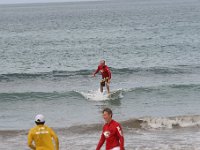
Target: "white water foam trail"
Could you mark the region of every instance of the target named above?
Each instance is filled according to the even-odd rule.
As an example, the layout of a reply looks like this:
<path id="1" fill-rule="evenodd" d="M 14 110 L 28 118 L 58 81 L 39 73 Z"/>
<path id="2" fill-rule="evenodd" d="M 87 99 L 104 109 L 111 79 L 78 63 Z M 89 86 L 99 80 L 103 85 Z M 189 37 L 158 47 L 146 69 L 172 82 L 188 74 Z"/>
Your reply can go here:
<path id="1" fill-rule="evenodd" d="M 106 91 L 103 91 L 103 93 L 100 92 L 100 89 L 97 89 L 99 90 L 84 92 L 79 92 L 82 96 L 89 100 L 96 101 L 101 101 L 112 100 L 116 99 L 121 98 L 123 97 L 122 92 L 122 90 L 121 89 L 115 90 L 113 90 L 109 96 Z"/>
<path id="2" fill-rule="evenodd" d="M 109 98 L 106 92 L 104 91 L 102 94 L 98 88 L 98 90 L 85 92 L 80 92 L 86 99 L 96 101 L 102 101 L 109 100 Z"/>

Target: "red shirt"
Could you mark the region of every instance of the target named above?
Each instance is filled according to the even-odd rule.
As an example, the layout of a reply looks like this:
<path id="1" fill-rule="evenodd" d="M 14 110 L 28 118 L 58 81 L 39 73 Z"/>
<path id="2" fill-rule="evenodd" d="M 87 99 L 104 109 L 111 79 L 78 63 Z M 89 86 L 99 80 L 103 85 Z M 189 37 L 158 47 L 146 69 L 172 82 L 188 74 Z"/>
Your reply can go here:
<path id="1" fill-rule="evenodd" d="M 94 75 L 100 71 L 103 79 L 107 77 L 110 79 L 111 79 L 111 74 L 110 70 L 107 65 L 101 66 L 103 65 L 99 65 L 96 71 L 95 71 Z"/>
<path id="2" fill-rule="evenodd" d="M 113 120 L 111 120 L 111 122 L 104 125 L 102 134 L 98 144 L 96 150 L 100 150 L 100 149 L 104 143 L 106 139 L 106 150 L 109 150 L 115 147 L 120 147 L 120 150 L 124 150 L 124 139 L 122 130 L 121 125 L 117 122 Z"/>

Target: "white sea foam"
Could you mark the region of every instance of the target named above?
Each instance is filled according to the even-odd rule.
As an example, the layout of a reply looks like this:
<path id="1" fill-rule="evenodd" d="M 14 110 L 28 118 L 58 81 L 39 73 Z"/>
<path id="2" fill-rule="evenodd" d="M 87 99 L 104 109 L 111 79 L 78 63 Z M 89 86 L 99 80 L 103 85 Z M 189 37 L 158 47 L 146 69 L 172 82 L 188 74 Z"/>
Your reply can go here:
<path id="1" fill-rule="evenodd" d="M 155 128 L 153 129 L 160 128 L 170 128 L 183 127 L 181 128 L 188 127 L 199 127 L 200 125 L 200 116 L 198 115 L 195 115 L 191 116 L 185 116 L 169 117 L 145 117 L 140 119 L 144 122 L 142 124 L 143 128 Z"/>
<path id="2" fill-rule="evenodd" d="M 112 91 L 111 94 L 108 95 L 106 91 L 102 91 L 104 92 L 102 94 L 99 89 L 97 90 L 93 90 L 86 92 L 80 92 L 80 94 L 84 97 L 89 100 L 95 101 L 99 101 L 112 100 L 116 99 L 121 98 L 123 97 L 122 93 L 123 91 L 121 89 L 115 90 Z"/>

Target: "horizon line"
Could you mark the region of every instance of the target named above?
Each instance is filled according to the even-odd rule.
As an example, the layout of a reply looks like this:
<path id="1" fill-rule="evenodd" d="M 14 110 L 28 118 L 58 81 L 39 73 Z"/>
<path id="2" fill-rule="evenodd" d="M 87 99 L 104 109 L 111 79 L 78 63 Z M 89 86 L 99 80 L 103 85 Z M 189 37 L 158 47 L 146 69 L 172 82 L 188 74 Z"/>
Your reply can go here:
<path id="1" fill-rule="evenodd" d="M 70 1 L 56 1 L 42 2 L 23 2 L 9 3 L 0 3 L 0 5 L 15 5 L 26 4 L 24 5 L 29 4 L 46 4 L 53 3 L 51 4 L 56 3 L 71 3 L 86 2 L 93 2 L 102 1 L 106 1 L 104 0 L 74 0 L 76 1 L 72 0 L 68 0 Z"/>

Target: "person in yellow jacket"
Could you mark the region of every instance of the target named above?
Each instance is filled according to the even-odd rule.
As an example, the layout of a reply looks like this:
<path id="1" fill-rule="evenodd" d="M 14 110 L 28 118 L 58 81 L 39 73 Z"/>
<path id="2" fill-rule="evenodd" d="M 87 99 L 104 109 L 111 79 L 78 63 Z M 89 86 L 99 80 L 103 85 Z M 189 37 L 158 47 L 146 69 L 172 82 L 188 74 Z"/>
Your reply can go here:
<path id="1" fill-rule="evenodd" d="M 28 134 L 28 146 L 33 150 L 59 150 L 59 142 L 58 138 L 56 134 L 52 129 L 45 125 L 45 120 L 43 115 L 40 114 L 36 116 L 35 119 L 36 126 L 31 129 L 30 130 Z M 53 141 L 54 139 L 54 143 Z M 34 141 L 34 145 L 33 143 Z"/>

